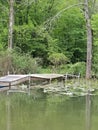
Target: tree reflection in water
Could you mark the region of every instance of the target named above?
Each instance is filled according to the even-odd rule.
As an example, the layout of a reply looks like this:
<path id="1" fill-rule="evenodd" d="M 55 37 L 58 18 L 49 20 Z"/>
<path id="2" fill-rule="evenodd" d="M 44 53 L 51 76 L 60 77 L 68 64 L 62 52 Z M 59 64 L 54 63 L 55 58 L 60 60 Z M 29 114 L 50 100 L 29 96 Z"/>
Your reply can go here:
<path id="1" fill-rule="evenodd" d="M 10 125 L 11 121 L 11 118 L 10 120 L 11 116 L 10 104 L 10 100 L 7 100 L 6 103 L 6 109 L 7 115 L 6 113 L 7 117 L 6 115 L 7 121 L 7 125 L 6 130 L 11 130 L 11 123 Z"/>
<path id="2" fill-rule="evenodd" d="M 91 130 L 91 96 L 89 90 L 88 93 L 86 96 L 86 130 Z"/>

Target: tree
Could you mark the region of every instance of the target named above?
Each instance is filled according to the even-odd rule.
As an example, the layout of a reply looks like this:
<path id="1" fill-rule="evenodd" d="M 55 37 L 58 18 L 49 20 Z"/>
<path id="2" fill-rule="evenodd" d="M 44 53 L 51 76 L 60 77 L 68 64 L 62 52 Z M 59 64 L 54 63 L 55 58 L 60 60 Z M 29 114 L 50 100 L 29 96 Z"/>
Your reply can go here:
<path id="1" fill-rule="evenodd" d="M 88 4 L 88 0 L 85 0 L 85 17 L 86 21 L 87 33 L 87 56 L 86 69 L 86 77 L 87 79 L 91 78 L 91 72 L 92 58 L 92 34 L 91 25 L 90 21 L 91 23 L 90 16 L 89 8 Z"/>
<path id="2" fill-rule="evenodd" d="M 91 17 L 94 9 L 95 1 L 97 0 L 94 0 L 90 2 L 88 1 L 90 0 L 85 0 L 84 4 L 85 14 L 86 25 L 87 31 L 87 54 L 86 69 L 86 79 L 90 79 L 92 74 L 91 75 L 92 61 L 92 47 L 93 37 L 92 32 L 91 21 Z"/>
<path id="3" fill-rule="evenodd" d="M 14 4 L 14 0 L 9 0 L 10 9 L 9 10 L 9 26 L 8 39 L 8 49 L 12 49 L 13 43 L 13 31 L 14 17 L 14 9 L 13 8 Z"/>

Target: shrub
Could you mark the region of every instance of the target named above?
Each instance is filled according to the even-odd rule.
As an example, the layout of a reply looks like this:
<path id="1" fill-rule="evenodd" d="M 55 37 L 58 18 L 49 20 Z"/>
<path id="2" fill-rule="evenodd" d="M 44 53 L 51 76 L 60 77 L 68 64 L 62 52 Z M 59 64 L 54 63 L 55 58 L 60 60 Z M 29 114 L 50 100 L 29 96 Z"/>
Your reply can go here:
<path id="1" fill-rule="evenodd" d="M 4 51 L 0 52 L 0 75 L 4 75 L 8 73 L 8 71 L 12 74 L 16 74 L 14 73 L 21 74 L 36 73 L 38 66 L 36 60 L 33 58 L 28 54 L 22 54 L 18 52 L 14 51 Z"/>
<path id="2" fill-rule="evenodd" d="M 58 65 L 65 64 L 63 63 L 68 62 L 68 58 L 62 53 L 52 53 L 49 57 L 50 62 L 54 65 L 56 66 Z"/>
<path id="3" fill-rule="evenodd" d="M 81 73 L 80 74 L 81 76 L 85 76 L 86 69 L 85 62 L 78 62 L 74 64 L 71 64 L 69 70 L 68 68 L 68 73 L 77 74 Z"/>

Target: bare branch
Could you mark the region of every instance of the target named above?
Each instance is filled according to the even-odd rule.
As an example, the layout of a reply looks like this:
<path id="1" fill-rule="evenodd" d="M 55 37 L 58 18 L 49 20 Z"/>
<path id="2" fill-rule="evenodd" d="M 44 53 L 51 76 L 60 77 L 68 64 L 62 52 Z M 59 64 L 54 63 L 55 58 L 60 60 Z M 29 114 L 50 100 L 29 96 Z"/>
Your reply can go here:
<path id="1" fill-rule="evenodd" d="M 77 3 L 79 4 L 74 4 L 67 7 L 59 11 L 56 15 L 44 22 L 44 27 L 46 25 L 47 28 L 47 25 L 50 26 L 51 29 L 52 22 L 53 22 L 62 15 L 63 11 L 64 13 L 65 11 L 71 9 L 69 8 L 73 8 L 80 5 L 84 5 L 84 3 Z"/>
<path id="2" fill-rule="evenodd" d="M 75 4 L 67 7 L 57 13 L 53 18 L 54 20 L 57 16 L 58 17 L 65 11 L 76 6 L 83 5 L 85 4 L 83 3 L 78 3 L 80 4 Z"/>

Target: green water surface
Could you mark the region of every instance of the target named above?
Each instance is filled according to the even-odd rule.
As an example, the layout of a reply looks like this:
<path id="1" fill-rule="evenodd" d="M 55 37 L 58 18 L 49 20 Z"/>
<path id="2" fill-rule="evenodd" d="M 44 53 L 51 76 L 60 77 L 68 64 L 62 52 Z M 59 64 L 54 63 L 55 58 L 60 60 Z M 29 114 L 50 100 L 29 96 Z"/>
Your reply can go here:
<path id="1" fill-rule="evenodd" d="M 0 95 L 0 130 L 97 130 L 98 128 L 98 97 L 95 96 L 95 97 L 70 97 L 69 98 L 65 96 L 46 96 L 35 98 L 32 96 L 24 95 L 20 94 L 17 94 L 8 96 L 2 95 Z"/>

